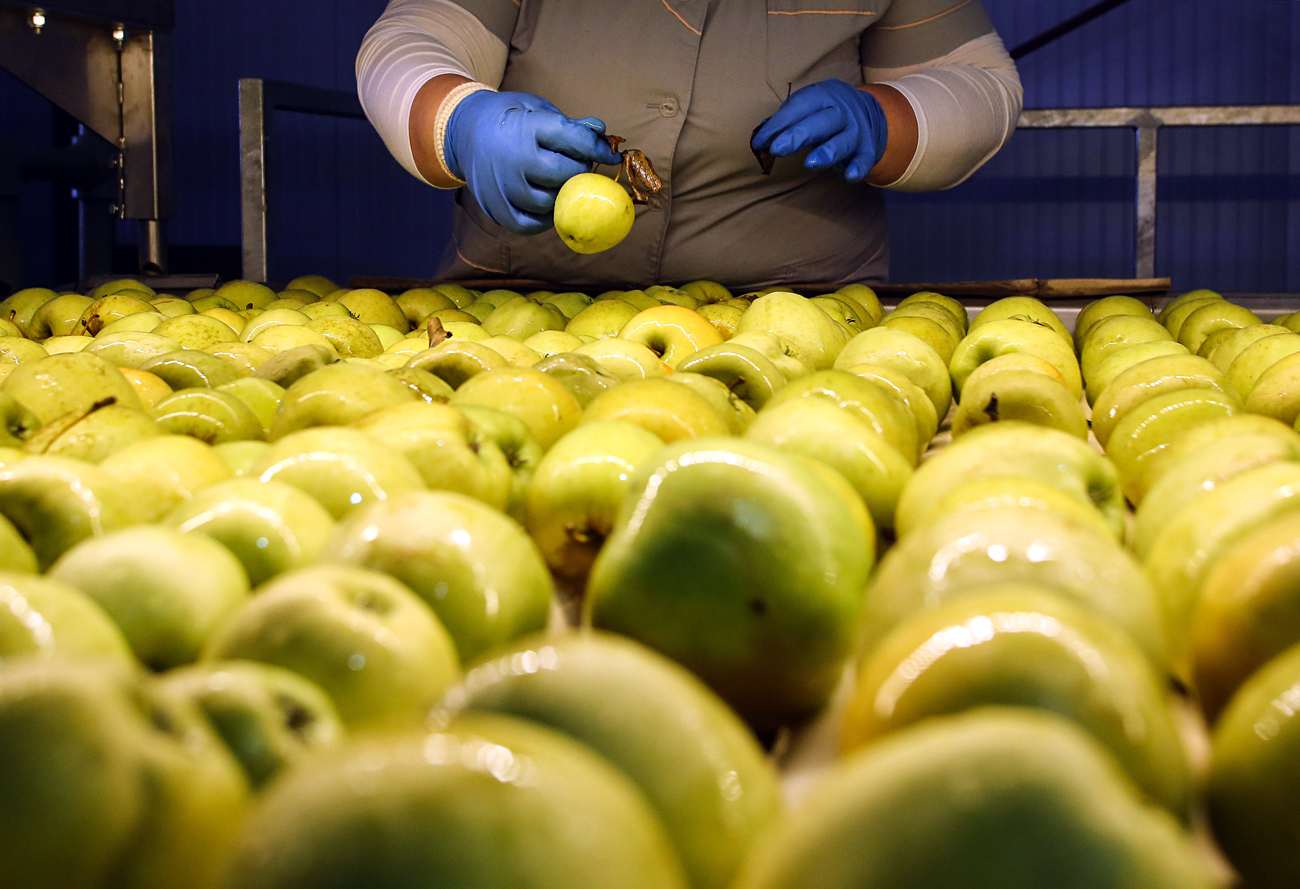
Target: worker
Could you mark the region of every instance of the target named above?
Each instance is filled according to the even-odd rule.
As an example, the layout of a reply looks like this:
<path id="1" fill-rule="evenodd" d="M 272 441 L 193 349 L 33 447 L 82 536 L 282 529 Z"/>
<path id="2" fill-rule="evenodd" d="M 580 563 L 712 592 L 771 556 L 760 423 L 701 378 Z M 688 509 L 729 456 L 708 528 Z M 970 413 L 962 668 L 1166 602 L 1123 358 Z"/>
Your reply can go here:
<path id="1" fill-rule="evenodd" d="M 454 279 L 509 277 L 595 287 L 714 280 L 740 291 L 791 283 L 826 286 L 882 283 L 888 276 L 889 243 L 881 188 L 925 192 L 958 185 L 994 155 L 1014 132 L 1024 96 L 1015 67 L 979 0 L 393 0 L 363 41 L 357 61 L 359 92 L 367 115 L 399 163 L 434 188 L 457 188 L 453 239 L 439 274 Z M 557 189 L 572 175 L 620 162 L 602 134 L 608 132 L 647 154 L 665 187 L 640 207 L 629 237 L 606 253 L 574 254 L 551 229 Z M 766 149 L 778 159 L 766 176 L 755 153 Z"/>

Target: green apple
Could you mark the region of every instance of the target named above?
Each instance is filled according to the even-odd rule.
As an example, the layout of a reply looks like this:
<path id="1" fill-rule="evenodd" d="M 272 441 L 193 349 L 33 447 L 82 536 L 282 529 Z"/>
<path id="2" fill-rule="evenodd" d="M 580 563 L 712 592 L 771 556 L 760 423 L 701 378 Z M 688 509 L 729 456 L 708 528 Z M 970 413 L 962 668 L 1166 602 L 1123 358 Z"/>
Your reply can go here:
<path id="1" fill-rule="evenodd" d="M 0 571 L 9 572 L 36 573 L 38 569 L 37 559 L 31 546 L 24 538 L 12 522 L 0 515 Z M 23 453 L 14 450 L 14 454 L 20 455 Z"/>
<path id="2" fill-rule="evenodd" d="M 341 744 L 346 732 L 332 702 L 322 689 L 302 676 L 282 668 L 247 660 L 194 665 L 167 672 L 156 684 L 157 697 L 176 702 L 178 706 L 196 707 L 242 768 L 254 791 L 266 786 L 274 777 L 307 760 L 311 755 Z"/>
<path id="3" fill-rule="evenodd" d="M 154 406 L 152 412 L 159 428 L 167 433 L 189 435 L 208 444 L 245 440 L 259 440 L 265 438 L 261 422 L 255 413 L 238 397 L 219 390 L 197 387 L 179 390 L 159 400 Z"/>
<path id="4" fill-rule="evenodd" d="M 541 354 L 525 345 L 520 340 L 507 336 L 491 336 L 475 344 L 492 349 L 506 359 L 507 364 L 512 366 L 529 367 L 541 360 Z"/>
<path id="5" fill-rule="evenodd" d="M 366 324 L 352 317 L 326 315 L 313 319 L 303 329 L 317 333 L 324 337 L 342 358 L 358 357 L 367 358 L 374 357 L 382 353 L 384 348 L 377 334 Z"/>
<path id="6" fill-rule="evenodd" d="M 240 307 L 224 297 L 217 296 L 214 291 L 203 296 L 195 297 L 196 291 L 187 296 L 187 299 L 195 309 L 197 313 L 202 313 L 214 308 L 222 308 L 236 313 L 240 311 Z"/>
<path id="7" fill-rule="evenodd" d="M 1141 558 L 1146 558 L 1156 538 L 1170 522 L 1203 496 L 1231 478 L 1264 465 L 1282 461 L 1300 461 L 1300 437 L 1281 434 L 1291 431 L 1280 426 L 1276 433 L 1263 431 L 1224 436 L 1192 451 L 1181 448 L 1151 487 L 1136 511 L 1131 542 L 1134 552 Z"/>
<path id="8" fill-rule="evenodd" d="M 268 433 L 276 415 L 280 403 L 286 392 L 285 388 L 267 379 L 247 376 L 222 384 L 216 388 L 225 393 L 235 396 L 245 403 L 256 416 L 261 424 L 264 433 Z"/>
<path id="9" fill-rule="evenodd" d="M 1228 336 L 1222 339 L 1206 357 L 1221 371 L 1226 373 L 1238 356 L 1247 348 L 1262 339 L 1291 332 L 1286 327 L 1274 324 L 1256 324 L 1251 326 L 1229 330 Z"/>
<path id="10" fill-rule="evenodd" d="M 903 331 L 913 335 L 930 345 L 946 363 L 951 360 L 962 337 L 955 332 L 956 324 L 940 309 L 933 309 L 935 313 L 942 315 L 947 319 L 944 324 L 929 318 L 906 314 L 892 313 L 881 322 L 881 327 Z"/>
<path id="11" fill-rule="evenodd" d="M 508 367 L 490 370 L 472 377 L 458 387 L 451 400 L 454 405 L 471 404 L 489 407 L 511 414 L 524 422 L 545 450 L 576 425 L 583 412 L 582 407 L 564 385 L 549 375 L 533 368 Z"/>
<path id="12" fill-rule="evenodd" d="M 544 330 L 564 330 L 568 321 L 558 310 L 543 305 L 521 296 L 513 298 L 499 306 L 481 321 L 486 332 L 493 336 L 507 336 L 520 341 Z"/>
<path id="13" fill-rule="evenodd" d="M 203 351 L 227 361 L 235 367 L 241 378 L 252 375 L 262 364 L 273 357 L 273 353 L 268 350 L 250 343 L 236 342 L 226 342 L 208 346 Z"/>
<path id="14" fill-rule="evenodd" d="M 699 315 L 711 323 L 724 341 L 729 340 L 736 334 L 736 330 L 745 310 L 735 306 L 720 304 L 708 304 L 701 307 L 698 311 Z"/>
<path id="15" fill-rule="evenodd" d="M 1041 358 L 1052 364 L 1062 375 L 1070 392 L 1077 398 L 1083 393 L 1079 366 L 1070 347 L 1053 329 L 1031 321 L 1007 318 L 972 328 L 958 347 L 949 365 L 954 388 L 959 395 L 966 380 L 979 365 L 993 358 L 1010 353 L 1024 352 Z"/>
<path id="16" fill-rule="evenodd" d="M 1230 328 L 1240 328 L 1262 324 L 1261 320 L 1256 314 L 1241 306 L 1224 301 L 1214 301 L 1202 305 L 1194 311 L 1188 314 L 1179 327 L 1177 339 L 1193 353 L 1197 352 L 1207 337 L 1215 331 Z"/>
<path id="17" fill-rule="evenodd" d="M 1256 670 L 1300 641 L 1300 622 L 1297 618 L 1297 595 L 1300 585 L 1300 515 L 1291 514 L 1262 524 L 1227 547 L 1207 574 L 1195 606 L 1191 630 L 1193 676 L 1202 709 L 1212 722 L 1236 691 Z"/>
<path id="18" fill-rule="evenodd" d="M 1300 728 L 1297 723 L 1296 690 L 1300 685 L 1300 647 L 1293 647 L 1258 671 L 1237 693 L 1213 732 L 1213 752 L 1207 784 L 1207 807 L 1212 833 L 1229 860 L 1253 888 L 1276 889 L 1293 886 L 1300 880 L 1300 866 L 1294 853 L 1300 838 L 1297 801 L 1300 797 Z"/>
<path id="19" fill-rule="evenodd" d="M 145 370 L 159 377 L 174 390 L 195 387 L 207 387 L 214 388 L 239 378 L 241 374 L 235 365 L 225 359 L 206 352 L 184 349 L 157 356 L 139 365 L 139 369 Z"/>
<path id="20" fill-rule="evenodd" d="M 243 309 L 261 309 L 276 298 L 276 293 L 268 287 L 256 282 L 245 280 L 232 280 L 224 284 L 216 290 L 216 294 L 231 301 Z"/>
<path id="21" fill-rule="evenodd" d="M 1158 320 L 1164 321 L 1168 314 L 1188 302 L 1209 298 L 1222 299 L 1221 295 L 1214 291 L 1206 289 L 1202 289 L 1184 293 L 1161 306 L 1158 316 Z"/>
<path id="22" fill-rule="evenodd" d="M 236 477 L 246 476 L 251 466 L 269 447 L 269 443 L 260 441 L 238 441 L 226 442 L 211 446 L 213 453 L 219 457 Z"/>
<path id="23" fill-rule="evenodd" d="M 1137 364 L 1154 358 L 1172 355 L 1186 355 L 1190 354 L 1184 346 L 1172 340 L 1138 344 L 1112 353 L 1095 366 L 1091 373 L 1086 379 L 1086 395 L 1090 404 L 1095 403 L 1100 394 L 1120 373 Z"/>
<path id="24" fill-rule="evenodd" d="M 394 328 L 405 334 L 410 325 L 402 308 L 387 294 L 380 290 L 372 289 L 354 289 L 338 298 L 337 304 L 345 307 L 354 318 L 368 325 L 383 325 Z"/>
<path id="25" fill-rule="evenodd" d="M 1188 636 L 1200 590 L 1208 574 L 1227 547 L 1255 528 L 1300 508 L 1300 463 L 1277 462 L 1244 472 L 1216 487 L 1174 517 L 1156 537 L 1144 562 L 1155 589 L 1163 601 L 1177 655 L 1185 658 L 1189 647 Z"/>
<path id="26" fill-rule="evenodd" d="M 469 714 L 437 733 L 368 738 L 315 759 L 273 786 L 246 828 L 230 870 L 229 885 L 250 889 L 299 889 L 334 884 L 389 889 L 410 886 L 414 874 L 430 885 L 483 889 L 512 885 L 534 889 L 685 889 L 687 883 L 667 833 L 648 802 L 628 777 L 585 745 L 534 723 L 486 714 Z"/>
<path id="27" fill-rule="evenodd" d="M 1233 362 L 1226 373 L 1228 384 L 1231 390 L 1243 399 L 1248 397 L 1258 381 L 1268 370 L 1282 359 L 1300 352 L 1300 335 L 1290 334 L 1270 337 L 1257 341 L 1243 350 Z"/>
<path id="28" fill-rule="evenodd" d="M 586 610 L 592 625 L 631 636 L 690 668 L 758 729 L 771 729 L 809 716 L 829 698 L 852 644 L 863 589 L 874 560 L 874 535 L 869 513 L 843 478 L 815 463 L 747 440 L 713 438 L 670 445 L 642 469 L 619 513 L 614 530 L 593 566 L 587 591 Z"/>
<path id="29" fill-rule="evenodd" d="M 775 394 L 768 403 L 767 410 L 794 399 L 811 398 L 827 399 L 841 408 L 848 410 L 864 421 L 880 436 L 894 447 L 899 454 L 910 461 L 914 460 L 920 451 L 915 422 L 905 405 L 892 396 L 889 390 L 867 379 L 842 370 L 830 370 L 817 372 L 789 383 Z"/>
<path id="30" fill-rule="evenodd" d="M 124 332 L 151 332 L 168 317 L 157 311 L 141 312 L 119 318 L 104 325 L 96 336 L 97 339 L 110 334 Z"/>
<path id="31" fill-rule="evenodd" d="M 252 586 L 257 587 L 282 573 L 311 565 L 319 560 L 334 529 L 334 522 L 329 513 L 312 498 L 298 489 L 279 482 L 237 478 L 204 487 L 161 518 L 161 524 L 187 534 L 202 534 L 218 542 L 240 561 Z"/>
<path id="32" fill-rule="evenodd" d="M 160 527 L 135 527 L 84 540 L 66 551 L 49 570 L 49 577 L 75 587 L 97 602 L 114 620 L 139 660 L 155 669 L 166 669 L 194 661 L 216 627 L 248 598 L 249 582 L 242 565 L 228 550 L 213 539 Z"/>
<path id="33" fill-rule="evenodd" d="M 178 342 L 182 348 L 201 351 L 214 343 L 239 341 L 239 333 L 220 320 L 201 314 L 172 317 L 152 330 L 155 335 L 170 337 Z"/>
<path id="34" fill-rule="evenodd" d="M 959 301 L 947 296 L 929 291 L 922 291 L 910 295 L 899 302 L 896 309 L 903 309 L 918 305 L 941 308 L 957 323 L 959 330 L 958 339 L 969 329 L 970 317 L 967 308 Z M 867 317 L 875 318 L 877 324 L 882 316 L 874 310 L 867 308 Z M 861 288 L 872 296 L 876 294 L 869 288 Z M 846 296 L 842 291 L 837 295 Z"/>
<path id="35" fill-rule="evenodd" d="M 603 371 L 623 381 L 641 380 L 665 376 L 673 370 L 659 356 L 646 346 L 616 337 L 605 337 L 584 345 L 574 352 L 592 358 Z"/>
<path id="36" fill-rule="evenodd" d="M 1198 295 L 1186 294 L 1163 308 L 1158 317 L 1159 322 L 1168 329 L 1175 339 L 1178 339 L 1183 323 L 1189 315 L 1206 305 L 1225 302 L 1220 295 L 1206 291 Z"/>
<path id="37" fill-rule="evenodd" d="M 1121 539 L 1125 525 L 1125 508 L 1115 467 L 1103 456 L 1075 437 L 1057 430 L 1014 421 L 1006 421 L 976 428 L 922 464 L 900 500 L 895 526 L 901 538 L 928 521 L 936 501 L 957 485 L 980 478 L 1014 476 L 1039 481 L 1096 507 Z"/>
<path id="38" fill-rule="evenodd" d="M 1060 430 L 1083 440 L 1088 438 L 1088 422 L 1079 399 L 1056 377 L 1029 370 L 1010 368 L 980 374 L 992 362 L 987 362 L 974 371 L 966 380 L 951 428 L 954 439 L 978 426 L 1009 420 L 1015 420 Z"/>
<path id="39" fill-rule="evenodd" d="M 70 458 L 51 456 L 33 456 L 3 464 L 0 468 L 0 512 L 31 546 L 41 571 L 45 570 L 67 550 L 81 541 L 122 527 L 130 521 L 131 515 L 126 510 L 125 497 L 135 495 L 116 486 L 113 479 L 94 465 Z"/>
<path id="40" fill-rule="evenodd" d="M 506 512 L 518 521 L 524 521 L 524 496 L 530 480 L 545 452 L 527 426 L 515 416 L 496 409 L 477 405 L 462 404 L 454 406 L 486 433 L 504 455 L 511 471 L 510 490 Z"/>
<path id="41" fill-rule="evenodd" d="M 645 293 L 667 305 L 674 305 L 695 311 L 701 307 L 702 303 L 691 294 L 678 288 L 657 284 L 646 288 Z"/>
<path id="42" fill-rule="evenodd" d="M 725 287 L 717 282 L 702 279 L 683 284 L 680 289 L 692 295 L 703 304 L 714 304 L 730 298 L 732 293 Z"/>
<path id="43" fill-rule="evenodd" d="M 913 473 L 913 458 L 902 454 L 882 436 L 864 418 L 826 398 L 800 398 L 770 405 L 761 412 L 745 434 L 745 438 L 776 449 L 818 460 L 842 474 L 862 499 L 877 529 L 884 531 L 892 530 L 898 499 Z"/>
<path id="44" fill-rule="evenodd" d="M 937 500 L 930 515 L 932 522 L 946 515 L 964 515 L 1013 506 L 1037 509 L 1063 517 L 1076 524 L 1082 525 L 1102 535 L 1118 539 L 1120 530 L 1109 524 L 1095 507 L 1076 496 L 1028 478 L 1012 476 L 992 476 L 958 484 Z"/>
<path id="45" fill-rule="evenodd" d="M 433 288 L 413 288 L 405 291 L 396 298 L 395 302 L 402 311 L 409 327 L 414 328 L 422 325 L 431 313 L 442 309 L 455 308 L 456 304 L 446 295 Z"/>
<path id="46" fill-rule="evenodd" d="M 248 343 L 274 354 L 285 352 L 304 346 L 313 346 L 326 349 L 337 358 L 339 354 L 334 342 L 327 338 L 322 334 L 304 325 L 275 325 L 262 328 Z M 377 335 L 375 335 L 374 346 L 381 347 Z"/>
<path id="47" fill-rule="evenodd" d="M 1069 343 L 1073 345 L 1073 340 L 1068 329 L 1053 310 L 1038 299 L 1026 296 L 1012 296 L 995 301 L 980 311 L 971 322 L 969 326 L 972 330 L 991 322 L 1006 319 L 1013 319 L 1030 321 L 1053 330 Z"/>
<path id="48" fill-rule="evenodd" d="M 1126 498 L 1136 506 L 1140 504 L 1147 491 L 1161 470 L 1166 453 L 1178 436 L 1193 427 L 1208 420 L 1231 416 L 1240 412 L 1240 403 L 1235 396 L 1216 389 L 1202 388 L 1189 388 L 1165 392 L 1141 402 L 1115 423 L 1107 442 L 1106 453 L 1118 470 Z"/>
<path id="49" fill-rule="evenodd" d="M 663 379 L 669 382 L 687 387 L 703 398 L 723 417 L 732 435 L 742 435 L 754 420 L 755 410 L 729 390 L 727 386 L 713 377 L 691 372 L 677 371 Z"/>
<path id="50" fill-rule="evenodd" d="M 849 298 L 856 302 L 864 308 L 872 319 L 873 324 L 879 324 L 884 315 L 884 311 L 876 292 L 870 287 L 859 284 L 850 284 L 840 287 L 835 293 L 836 295 Z M 949 299 L 938 294 L 928 293 L 924 295 L 954 309 Z"/>
<path id="51" fill-rule="evenodd" d="M 63 456 L 96 463 L 138 439 L 164 434 L 162 430 L 150 415 L 140 410 L 119 405 L 110 397 L 86 410 L 69 413 L 42 426 L 22 447 L 27 453 Z"/>
<path id="52" fill-rule="evenodd" d="M 1300 418 L 1300 358 L 1289 356 L 1278 361 L 1260 377 L 1245 400 L 1244 407 L 1247 412 L 1270 417 L 1293 427 Z"/>
<path id="53" fill-rule="evenodd" d="M 321 301 L 304 306 L 300 311 L 313 320 L 324 317 L 352 317 L 346 308 L 333 301 Z"/>
<path id="54" fill-rule="evenodd" d="M 1168 341 L 1172 338 L 1170 332 L 1150 318 L 1127 315 L 1115 315 L 1097 322 L 1087 333 L 1079 349 L 1079 363 L 1085 378 L 1091 378 L 1099 366 L 1109 355 L 1144 343 Z"/>
<path id="55" fill-rule="evenodd" d="M 1222 373 L 1207 360 L 1198 356 L 1188 354 L 1158 357 L 1135 365 L 1120 373 L 1101 393 L 1093 405 L 1092 427 L 1099 443 L 1105 448 L 1112 431 L 1122 418 L 1144 402 L 1164 393 L 1190 389 L 1209 389 L 1226 393 L 1226 381 Z"/>
<path id="56" fill-rule="evenodd" d="M 614 527 L 616 514 L 631 486 L 634 475 L 664 444 L 656 435 L 633 423 L 618 421 L 586 422 L 560 439 L 543 457 L 529 480 L 525 497 L 525 525 L 558 583 L 571 600 L 579 603 L 592 563 Z"/>
<path id="57" fill-rule="evenodd" d="M 663 305 L 639 313 L 627 322 L 618 334 L 619 338 L 644 345 L 671 367 L 676 368 L 680 362 L 702 349 L 723 343 L 722 337 L 708 320 L 692 310 L 673 305 Z"/>
<path id="58" fill-rule="evenodd" d="M 731 427 L 727 419 L 709 400 L 686 386 L 677 385 L 664 378 L 654 378 L 626 382 L 612 388 L 594 398 L 583 412 L 581 422 L 585 424 L 606 421 L 622 421 L 636 424 L 666 443 L 687 439 L 729 434 Z"/>
<path id="59" fill-rule="evenodd" d="M 286 435 L 273 443 L 249 469 L 249 477 L 263 481 L 276 480 L 297 487 L 313 497 L 336 519 L 340 519 L 355 507 L 368 503 L 381 502 L 406 492 L 417 491 L 424 487 L 420 474 L 407 458 L 360 431 L 343 427 L 325 426 L 306 429 Z"/>
<path id="60" fill-rule="evenodd" d="M 502 510 L 507 509 L 512 483 L 512 467 L 493 440 L 464 414 L 449 405 L 414 401 L 391 405 L 370 412 L 354 420 L 350 425 L 410 460 L 429 489 L 455 491 L 471 496 Z"/>
<path id="61" fill-rule="evenodd" d="M 600 632 L 553 639 L 535 638 L 521 641 L 468 673 L 463 683 L 452 689 L 444 699 L 442 721 L 466 712 L 500 713 L 537 722 L 582 742 L 616 766 L 637 785 L 663 822 L 681 858 L 691 886 L 703 889 L 726 889 L 747 853 L 778 814 L 779 802 L 775 772 L 746 726 L 694 676 L 674 663 L 630 641 Z"/>
<path id="62" fill-rule="evenodd" d="M 142 406 L 132 386 L 112 364 L 94 355 L 76 353 L 51 356 L 20 365 L 5 377 L 0 390 L 12 397 L 35 415 L 43 424 L 70 412 L 87 410 L 96 403 L 111 397 L 120 405 L 137 409 Z"/>
<path id="63" fill-rule="evenodd" d="M 0 573 L 0 665 L 7 667 L 19 658 L 96 660 L 127 673 L 135 669 L 135 660 L 121 632 L 100 606 L 76 588 L 51 578 L 35 575 L 35 560 L 29 552 L 30 568 L 24 570 L 8 567 Z"/>
<path id="64" fill-rule="evenodd" d="M 994 583 L 1025 583 L 1044 586 L 1111 621 L 1128 633 L 1156 667 L 1164 671 L 1169 665 L 1168 645 L 1160 602 L 1137 560 L 1113 537 L 1065 512 L 1049 511 L 1028 504 L 995 502 L 981 509 L 941 514 L 905 537 L 884 557 L 867 593 L 861 630 L 862 651 L 868 652 L 895 627 L 915 613 L 976 592 Z"/>
<path id="65" fill-rule="evenodd" d="M 53 336 L 64 336 L 78 332 L 81 316 L 94 300 L 88 297 L 72 294 L 64 294 L 46 302 L 37 309 L 23 331 L 32 340 L 43 340 Z"/>
<path id="66" fill-rule="evenodd" d="M 261 312 L 245 323 L 240 331 L 240 339 L 244 342 L 249 343 L 260 333 L 267 328 L 279 325 L 304 326 L 312 320 L 309 316 L 297 310 L 281 308 L 274 308 Z"/>
<path id="67" fill-rule="evenodd" d="M 535 369 L 552 376 L 561 382 L 577 400 L 584 410 L 596 396 L 620 383 L 619 379 L 607 373 L 589 356 L 572 352 L 560 352 L 544 359 L 535 365 Z"/>
<path id="68" fill-rule="evenodd" d="M 444 381 L 454 390 L 475 375 L 507 366 L 507 361 L 500 353 L 480 343 L 453 339 L 422 351 L 408 359 L 406 366 L 430 372 Z"/>
<path id="69" fill-rule="evenodd" d="M 41 424 L 37 417 L 9 394 L 0 390 L 0 446 L 19 448 L 37 432 Z"/>
<path id="70" fill-rule="evenodd" d="M 592 254 L 605 251 L 620 243 L 630 232 L 635 216 L 632 200 L 623 186 L 608 177 L 594 173 L 581 173 L 567 180 L 556 195 L 554 210 L 555 229 L 564 243 L 572 250 L 581 254 Z"/>
<path id="71" fill-rule="evenodd" d="M 330 279 L 320 275 L 310 274 L 293 279 L 286 286 L 285 291 L 304 291 L 313 295 L 318 298 L 322 298 L 339 289 Z"/>
<path id="72" fill-rule="evenodd" d="M 193 708 L 161 700 L 149 686 L 133 676 L 69 662 L 37 662 L 7 666 L 0 673 L 0 781 L 7 789 L 0 803 L 0 871 L 12 889 L 104 886 L 218 889 L 225 861 L 245 814 L 249 789 L 238 766 L 204 720 Z"/>
<path id="73" fill-rule="evenodd" d="M 547 358 L 556 354 L 572 352 L 583 345 L 584 341 L 575 335 L 559 330 L 547 330 L 533 335 L 524 341 L 523 345 L 534 351 L 543 358 Z"/>
<path id="74" fill-rule="evenodd" d="M 967 331 L 968 325 L 964 314 L 959 319 L 948 306 L 928 300 L 916 300 L 909 303 L 905 301 L 881 321 L 881 325 L 893 319 L 898 320 L 906 317 L 927 319 L 936 323 L 947 332 L 954 347 L 963 337 Z M 853 331 L 857 333 L 874 326 L 866 322 Z"/>
<path id="75" fill-rule="evenodd" d="M 703 348 L 686 358 L 677 365 L 677 372 L 703 374 L 719 381 L 730 391 L 756 411 L 761 409 L 786 382 L 785 377 L 772 361 L 756 350 L 748 346 L 727 342 Z"/>
<path id="76" fill-rule="evenodd" d="M 1116 315 L 1130 315 L 1155 319 L 1149 305 L 1142 301 L 1129 296 L 1110 296 L 1089 303 L 1081 309 L 1075 319 L 1073 339 L 1077 350 L 1082 344 L 1087 333 L 1091 326 L 1101 320 Z"/>
<path id="77" fill-rule="evenodd" d="M 281 666 L 309 679 L 329 694 L 345 723 L 351 726 L 415 725 L 459 674 L 458 660 L 450 637 L 430 608 L 399 581 L 378 572 L 347 565 L 319 565 L 286 573 L 269 582 L 217 629 L 205 650 L 204 661 L 249 660 Z"/>
<path id="78" fill-rule="evenodd" d="M 755 299 L 737 327 L 737 333 L 762 332 L 772 333 L 789 340 L 800 352 L 806 355 L 815 371 L 833 368 L 837 357 L 849 339 L 844 329 L 819 308 L 804 297 L 792 293 L 776 292 Z"/>
<path id="79" fill-rule="evenodd" d="M 313 427 L 346 425 L 372 411 L 392 405 L 407 403 L 423 403 L 413 391 L 387 372 L 344 362 L 339 362 L 314 371 L 298 379 L 284 391 L 267 439 L 274 441 L 294 432 Z"/>
<path id="80" fill-rule="evenodd" d="M 86 354 L 92 354 L 102 358 L 119 367 L 141 368 L 147 363 L 161 356 L 177 352 L 180 348 L 180 343 L 169 337 L 158 336 L 150 332 L 126 331 L 99 334 L 85 350 Z"/>
<path id="81" fill-rule="evenodd" d="M 564 292 L 550 295 L 542 299 L 542 304 L 556 309 L 564 315 L 566 319 L 572 320 L 583 310 L 593 303 L 592 297 L 586 294 L 578 292 Z"/>
<path id="82" fill-rule="evenodd" d="M 41 341 L 41 344 L 50 356 L 62 354 L 81 352 L 94 341 L 92 337 L 81 335 L 68 335 L 64 336 L 54 336 Z"/>
<path id="83" fill-rule="evenodd" d="M 11 321 L 25 334 L 31 320 L 42 305 L 58 297 L 55 291 L 44 288 L 35 287 L 16 291 L 0 301 L 0 318 Z"/>
<path id="84" fill-rule="evenodd" d="M 576 336 L 616 337 L 625 324 L 640 312 L 637 308 L 622 300 L 601 300 L 593 302 L 571 318 L 565 326 L 565 331 Z"/>
<path id="85" fill-rule="evenodd" d="M 48 353 L 40 344 L 19 336 L 7 335 L 0 338 L 0 363 L 16 365 L 46 357 Z"/>
<path id="86" fill-rule="evenodd" d="M 135 313 L 155 311 L 155 307 L 149 302 L 126 292 L 98 298 L 83 311 L 79 321 L 79 332 L 83 332 L 93 337 L 99 333 L 106 324 L 112 321 Z"/>
<path id="87" fill-rule="evenodd" d="M 327 549 L 326 559 L 384 572 L 403 582 L 433 608 L 453 639 L 462 661 L 469 661 L 491 648 L 546 626 L 554 585 L 535 544 L 518 524 L 482 502 L 455 492 L 428 491 L 412 493 L 356 511 L 341 523 Z"/>
<path id="88" fill-rule="evenodd" d="M 1061 598 L 1050 586 L 1011 583 L 990 585 L 982 592 L 962 596 L 906 618 L 875 646 L 859 666 L 856 686 L 847 708 L 840 740 L 848 752 L 927 718 L 986 706 L 1038 707 L 1064 716 L 1087 730 L 1111 751 L 1146 795 L 1182 817 L 1187 817 L 1192 794 L 1188 760 L 1175 724 L 1167 688 L 1142 652 L 1120 627 Z"/>
<path id="89" fill-rule="evenodd" d="M 1212 889 L 1223 884 L 1169 812 L 1143 803 L 1114 757 L 1086 732 L 1058 716 L 1017 708 L 989 708 L 962 715 L 933 719 L 856 753 L 828 773 L 795 817 L 789 817 L 747 861 L 733 889 L 858 889 L 938 889 L 959 885 L 964 887 L 1106 889 L 1125 885 L 1147 889 Z"/>
<path id="90" fill-rule="evenodd" d="M 205 488 L 231 478 L 231 470 L 210 445 L 186 435 L 161 435 L 137 440 L 105 458 L 99 465 L 99 475 L 113 501 L 125 501 L 120 508 L 132 524 L 156 522 L 177 505 L 189 499 Z"/>

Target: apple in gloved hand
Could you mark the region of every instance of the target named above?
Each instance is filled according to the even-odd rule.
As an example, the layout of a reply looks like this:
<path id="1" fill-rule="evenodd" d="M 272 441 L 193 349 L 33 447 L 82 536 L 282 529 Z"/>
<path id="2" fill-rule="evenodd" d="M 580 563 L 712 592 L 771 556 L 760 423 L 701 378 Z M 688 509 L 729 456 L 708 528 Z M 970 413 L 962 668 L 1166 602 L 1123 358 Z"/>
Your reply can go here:
<path id="1" fill-rule="evenodd" d="M 598 253 L 609 249 L 622 241 L 630 231 L 635 215 L 632 200 L 622 185 L 603 175 L 592 173 L 583 173 L 569 179 L 561 188 L 556 198 L 554 213 L 556 230 L 566 245 L 576 252 L 586 254 Z"/>

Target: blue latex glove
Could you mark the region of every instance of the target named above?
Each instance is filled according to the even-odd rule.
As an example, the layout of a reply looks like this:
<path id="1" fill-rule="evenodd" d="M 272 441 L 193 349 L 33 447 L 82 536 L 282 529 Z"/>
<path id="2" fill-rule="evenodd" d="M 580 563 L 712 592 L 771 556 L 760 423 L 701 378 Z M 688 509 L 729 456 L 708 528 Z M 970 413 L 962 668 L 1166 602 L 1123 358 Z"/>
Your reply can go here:
<path id="1" fill-rule="evenodd" d="M 457 105 L 448 122 L 444 150 L 450 172 L 465 182 L 476 200 L 496 223 L 519 234 L 538 234 L 553 227 L 553 209 L 558 190 L 570 177 L 590 171 L 592 163 L 618 165 L 622 160 L 603 138 L 605 123 L 593 118 L 571 120 L 545 99 L 527 93 L 480 91 L 471 94 Z"/>
<path id="2" fill-rule="evenodd" d="M 772 116 L 765 121 L 754 135 L 751 144 L 755 151 L 767 150 L 776 157 L 785 157 L 805 149 L 811 149 L 803 165 L 810 170 L 835 168 L 850 182 L 862 182 L 883 156 L 888 138 L 888 129 L 883 109 L 875 97 L 840 80 L 831 79 L 807 86 L 793 93 Z"/>

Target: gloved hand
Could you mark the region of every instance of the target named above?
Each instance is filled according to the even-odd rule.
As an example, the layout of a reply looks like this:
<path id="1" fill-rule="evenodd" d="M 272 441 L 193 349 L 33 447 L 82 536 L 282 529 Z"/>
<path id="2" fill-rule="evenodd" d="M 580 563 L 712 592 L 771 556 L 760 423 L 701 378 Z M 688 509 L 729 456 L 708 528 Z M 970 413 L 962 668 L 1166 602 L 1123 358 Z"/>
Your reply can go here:
<path id="1" fill-rule="evenodd" d="M 622 160 L 601 136 L 605 123 L 593 118 L 571 120 L 545 99 L 527 93 L 480 90 L 458 103 L 448 121 L 444 151 L 450 172 L 467 183 L 470 192 L 494 221 L 511 231 L 522 234 L 538 234 L 553 227 L 553 208 L 558 190 L 570 177 L 589 171 L 592 163 L 616 165 Z"/>
<path id="2" fill-rule="evenodd" d="M 888 129 L 883 109 L 875 97 L 840 80 L 831 79 L 804 87 L 792 94 L 773 115 L 762 124 L 750 142 L 755 151 L 767 150 L 782 158 L 811 147 L 803 165 L 812 171 L 835 167 L 849 182 L 863 181 L 883 156 L 888 138 Z"/>

